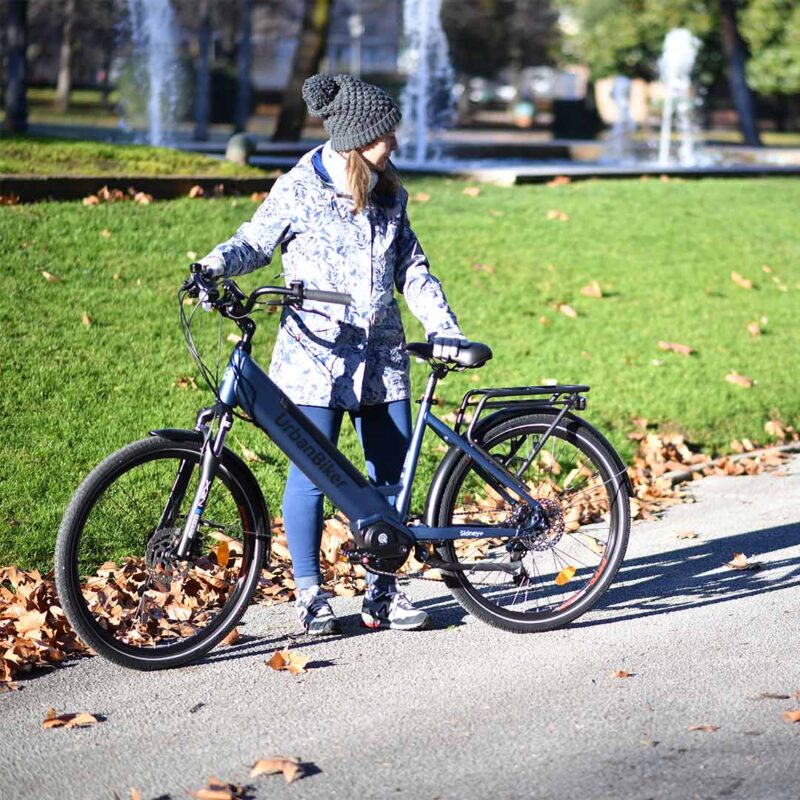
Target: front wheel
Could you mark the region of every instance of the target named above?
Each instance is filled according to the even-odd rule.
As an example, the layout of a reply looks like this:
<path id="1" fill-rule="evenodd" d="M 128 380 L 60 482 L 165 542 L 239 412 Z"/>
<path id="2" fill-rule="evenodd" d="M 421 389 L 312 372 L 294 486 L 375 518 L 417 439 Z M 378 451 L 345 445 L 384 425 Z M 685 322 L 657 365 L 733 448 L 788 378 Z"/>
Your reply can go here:
<path id="1" fill-rule="evenodd" d="M 574 417 L 564 418 L 548 436 L 540 450 L 533 456 L 554 419 L 547 414 L 526 414 L 502 420 L 482 431 L 480 445 L 527 485 L 530 495 L 541 503 L 545 516 L 544 528 L 525 528 L 526 508 L 522 503 L 508 504 L 480 473 L 475 462 L 465 455 L 452 463 L 438 496 L 430 498 L 433 519 L 439 527 L 467 525 L 471 528 L 517 527 L 521 534 L 513 538 L 463 539 L 445 543 L 439 550 L 440 559 L 458 565 L 493 562 L 509 569 L 443 571 L 443 578 L 460 605 L 485 622 L 515 632 L 545 631 L 565 625 L 590 609 L 607 589 L 620 566 L 626 550 L 630 526 L 629 500 L 622 467 L 608 444 L 598 438 L 591 427 Z"/>
<path id="2" fill-rule="evenodd" d="M 225 450 L 189 553 L 183 560 L 173 554 L 200 477 L 201 449 L 200 441 L 175 441 L 154 437 L 124 447 L 97 466 L 78 489 L 64 515 L 56 543 L 55 574 L 58 594 L 69 622 L 86 644 L 108 659 L 131 669 L 150 670 L 180 666 L 200 657 L 218 643 L 242 616 L 255 590 L 268 550 L 269 523 L 263 498 L 251 471 L 233 454 Z"/>

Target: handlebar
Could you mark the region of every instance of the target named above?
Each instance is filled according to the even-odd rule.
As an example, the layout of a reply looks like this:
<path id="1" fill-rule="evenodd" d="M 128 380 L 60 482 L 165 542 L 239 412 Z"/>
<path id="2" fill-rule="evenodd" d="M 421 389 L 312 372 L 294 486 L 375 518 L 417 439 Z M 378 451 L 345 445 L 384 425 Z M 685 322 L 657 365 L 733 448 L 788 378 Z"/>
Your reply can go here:
<path id="1" fill-rule="evenodd" d="M 228 279 L 221 282 L 221 291 L 214 278 L 205 275 L 201 264 L 193 263 L 190 268 L 191 274 L 182 287 L 191 295 L 196 297 L 202 292 L 213 307 L 220 311 L 230 309 L 238 316 L 249 314 L 254 308 L 259 297 L 270 294 L 285 297 L 284 303 L 301 309 L 304 301 L 321 302 L 348 306 L 353 302 L 350 294 L 310 289 L 306 289 L 303 281 L 292 281 L 289 287 L 281 286 L 264 286 L 256 288 L 248 297 L 233 280 Z"/>

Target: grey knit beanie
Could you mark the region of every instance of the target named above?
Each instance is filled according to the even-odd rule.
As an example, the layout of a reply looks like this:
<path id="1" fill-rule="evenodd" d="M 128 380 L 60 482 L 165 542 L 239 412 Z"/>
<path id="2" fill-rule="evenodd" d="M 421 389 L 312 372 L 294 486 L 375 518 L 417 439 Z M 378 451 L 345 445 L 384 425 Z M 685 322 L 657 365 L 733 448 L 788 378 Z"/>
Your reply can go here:
<path id="1" fill-rule="evenodd" d="M 317 74 L 304 81 L 302 95 L 311 114 L 322 118 L 324 127 L 329 136 L 333 149 L 342 152 L 365 146 L 393 130 L 401 120 L 401 112 L 394 100 L 382 89 L 346 74 L 333 75 Z"/>

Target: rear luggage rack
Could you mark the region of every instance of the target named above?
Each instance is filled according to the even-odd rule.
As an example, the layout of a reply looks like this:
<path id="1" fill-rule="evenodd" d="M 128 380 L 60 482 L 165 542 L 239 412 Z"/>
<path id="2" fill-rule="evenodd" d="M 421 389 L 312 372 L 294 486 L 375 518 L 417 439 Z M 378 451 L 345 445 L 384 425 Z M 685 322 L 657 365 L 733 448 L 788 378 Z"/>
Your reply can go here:
<path id="1" fill-rule="evenodd" d="M 553 385 L 549 386 L 537 386 L 479 389 L 470 390 L 464 396 L 458 410 L 454 430 L 459 434 L 464 423 L 465 412 L 473 406 L 475 410 L 464 437 L 474 446 L 473 436 L 475 427 L 484 410 L 513 408 L 519 410 L 561 406 L 561 410 L 554 421 L 553 428 L 569 410 L 585 410 L 587 402 L 582 394 L 589 391 L 589 385 Z"/>

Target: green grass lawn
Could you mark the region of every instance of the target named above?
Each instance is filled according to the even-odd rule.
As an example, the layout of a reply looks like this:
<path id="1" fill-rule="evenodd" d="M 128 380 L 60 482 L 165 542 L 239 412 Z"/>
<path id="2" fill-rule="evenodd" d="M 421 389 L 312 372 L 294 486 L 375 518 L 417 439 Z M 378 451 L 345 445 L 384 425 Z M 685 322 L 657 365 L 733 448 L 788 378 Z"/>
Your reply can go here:
<path id="1" fill-rule="evenodd" d="M 194 153 L 141 145 L 123 145 L 50 138 L 0 136 L 0 175 L 18 174 L 25 175 L 85 175 L 94 176 L 113 175 L 147 177 L 152 176 L 189 175 L 199 177 L 264 177 L 264 171 Z"/>
<path id="2" fill-rule="evenodd" d="M 764 422 L 773 415 L 796 425 L 800 404 L 798 390 L 800 235 L 796 222 L 800 185 L 796 179 L 672 181 L 592 181 L 561 186 L 481 187 L 479 197 L 465 195 L 462 180 L 427 179 L 409 181 L 410 194 L 427 193 L 429 201 L 411 203 L 410 217 L 467 335 L 492 345 L 496 358 L 479 372 L 454 375 L 441 385 L 442 413 L 452 410 L 464 391 L 479 385 L 518 385 L 553 380 L 591 384 L 587 418 L 606 432 L 628 459 L 632 445 L 626 437 L 633 417 L 644 417 L 666 429 L 679 429 L 707 452 L 726 451 L 731 437 L 765 440 Z M 208 392 L 177 386 L 181 376 L 199 377 L 185 350 L 178 325 L 176 293 L 193 252 L 202 255 L 252 214 L 256 206 L 247 199 L 184 200 L 140 206 L 128 202 L 84 208 L 80 203 L 47 203 L 0 208 L 4 261 L 0 276 L 0 413 L 0 562 L 47 568 L 62 511 L 81 479 L 103 456 L 154 427 L 191 426 L 196 408 L 209 401 Z M 237 422 L 228 440 L 232 447 L 254 449 L 264 460 L 253 466 L 277 515 L 286 467 L 283 457 L 253 428 Z M 414 503 L 417 511 L 440 454 L 431 440 L 423 456 Z M 254 352 L 267 365 L 277 317 L 263 314 Z M 216 319 L 204 314 L 197 327 L 209 359 L 215 351 Z M 279 268 L 275 264 L 241 281 L 245 288 L 273 281 Z M 687 344 L 697 351 L 688 357 L 658 349 L 658 340 Z M 750 389 L 727 383 L 725 376 L 733 370 L 754 380 Z M 598 281 L 605 294 L 600 300 L 580 293 L 592 281 Z M 730 277 L 734 271 L 753 281 L 753 289 L 740 288 Z M 762 336 L 749 336 L 745 325 L 764 318 Z M 421 336 L 420 326 L 406 314 L 409 338 Z M 579 313 L 572 319 L 554 308 L 566 303 Z M 355 438 L 348 432 L 344 449 L 355 458 Z M 424 372 L 414 364 L 414 384 L 420 391 Z M 567 221 L 546 218 L 552 209 L 567 213 Z M 61 278 L 59 283 L 46 282 L 42 270 Z"/>

